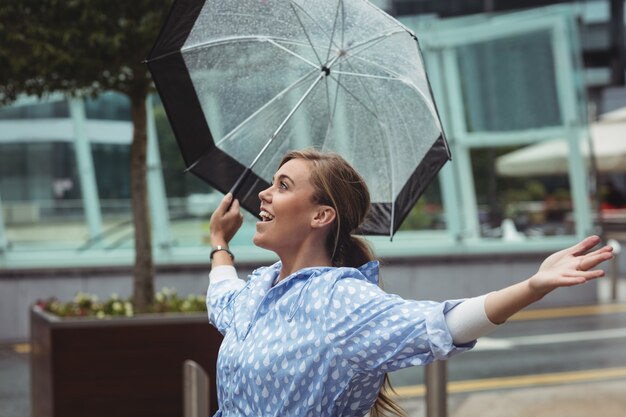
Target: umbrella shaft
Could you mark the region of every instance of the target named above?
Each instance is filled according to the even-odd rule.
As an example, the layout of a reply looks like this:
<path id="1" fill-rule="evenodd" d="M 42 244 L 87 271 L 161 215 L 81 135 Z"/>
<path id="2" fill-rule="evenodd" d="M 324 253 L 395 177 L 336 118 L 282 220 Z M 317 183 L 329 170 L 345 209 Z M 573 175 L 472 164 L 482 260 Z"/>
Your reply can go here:
<path id="1" fill-rule="evenodd" d="M 239 177 L 229 192 L 234 196 L 235 196 L 237 192 L 241 185 L 251 172 L 251 167 L 247 167 Z"/>
<path id="2" fill-rule="evenodd" d="M 254 166 L 267 149 L 274 139 L 280 132 L 284 127 L 314 88 L 327 74 L 323 71 L 322 71 L 296 104 L 274 132 L 258 154 L 249 166 L 249 170 Z"/>

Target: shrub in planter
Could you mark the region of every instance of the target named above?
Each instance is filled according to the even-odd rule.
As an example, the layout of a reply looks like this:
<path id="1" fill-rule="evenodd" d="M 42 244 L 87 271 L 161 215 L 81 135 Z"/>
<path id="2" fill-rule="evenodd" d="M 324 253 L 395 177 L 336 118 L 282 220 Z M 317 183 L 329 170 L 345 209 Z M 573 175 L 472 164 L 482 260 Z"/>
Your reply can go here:
<path id="1" fill-rule="evenodd" d="M 78 292 L 73 301 L 67 302 L 63 302 L 53 297 L 45 300 L 39 300 L 36 304 L 45 311 L 61 317 L 78 317 L 95 316 L 99 318 L 107 318 L 119 316 L 133 317 L 135 310 L 130 299 L 122 299 L 116 294 L 112 294 L 110 298 L 104 302 L 100 302 L 97 296 L 84 293 Z M 148 312 L 157 313 L 190 312 L 206 312 L 205 295 L 190 295 L 185 298 L 181 298 L 174 289 L 164 288 L 160 292 L 155 295 L 155 301 Z"/>
<path id="2" fill-rule="evenodd" d="M 41 301 L 31 308 L 31 347 L 32 417 L 46 416 L 135 417 L 180 417 L 183 413 L 183 362 L 188 359 L 196 361 L 207 371 L 212 381 L 210 397 L 211 413 L 216 412 L 215 365 L 222 337 L 208 322 L 206 311 L 174 312 L 183 309 L 190 311 L 197 307 L 204 310 L 204 298 L 181 299 L 172 291 L 165 291 L 156 296 L 155 313 L 135 315 L 129 302 L 114 296 L 102 303 L 93 297 L 79 293 L 73 303 L 64 303 L 54 300 Z"/>

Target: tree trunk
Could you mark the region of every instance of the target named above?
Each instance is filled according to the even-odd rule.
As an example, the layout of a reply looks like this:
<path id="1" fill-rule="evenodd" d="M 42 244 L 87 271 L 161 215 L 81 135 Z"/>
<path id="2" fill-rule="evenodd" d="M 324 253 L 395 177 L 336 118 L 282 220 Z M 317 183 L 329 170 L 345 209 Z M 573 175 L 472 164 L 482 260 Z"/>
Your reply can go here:
<path id="1" fill-rule="evenodd" d="M 154 302 L 154 267 L 152 255 L 152 245 L 150 211 L 148 206 L 147 173 L 147 151 L 146 94 L 131 95 L 131 105 L 133 128 L 133 136 L 131 150 L 131 182 L 132 204 L 135 241 L 135 261 L 133 275 L 133 302 L 136 312 L 145 312 Z"/>

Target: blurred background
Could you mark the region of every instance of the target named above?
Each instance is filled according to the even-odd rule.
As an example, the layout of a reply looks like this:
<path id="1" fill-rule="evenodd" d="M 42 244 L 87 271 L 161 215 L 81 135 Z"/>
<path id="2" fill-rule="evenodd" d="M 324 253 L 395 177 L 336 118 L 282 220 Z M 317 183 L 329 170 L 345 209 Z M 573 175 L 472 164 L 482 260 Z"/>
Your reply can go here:
<path id="1" fill-rule="evenodd" d="M 406 297 L 440 299 L 477 295 L 530 276 L 546 254 L 570 245 L 592 232 L 617 246 L 626 241 L 626 114 L 624 4 L 622 0 L 549 1 L 533 0 L 381 0 L 373 1 L 417 34 L 453 157 L 412 211 L 395 238 L 371 238 L 376 254 L 383 260 L 385 288 Z M 28 309 L 37 299 L 53 296 L 70 300 L 79 290 L 105 297 L 113 293 L 131 294 L 134 239 L 131 205 L 130 161 L 133 130 L 130 96 L 119 91 L 101 89 L 95 94 L 21 94 L 0 109 L 0 343 L 28 350 L 29 330 Z M 626 260 L 619 256 L 607 269 L 608 280 L 555 294 L 537 305 L 546 315 L 518 320 L 500 335 L 513 345 L 487 345 L 468 359 L 451 362 L 451 380 L 471 380 L 484 377 L 621 369 L 614 377 L 626 382 L 626 352 L 608 345 L 626 341 L 622 270 L 626 272 Z M 145 102 L 147 141 L 147 176 L 156 287 L 175 287 L 181 294 L 205 292 L 209 267 L 208 219 L 222 196 L 187 172 L 158 96 L 151 92 Z M 256 219 L 247 213 L 244 225 L 231 244 L 243 273 L 274 260 L 273 255 L 251 245 Z M 561 356 L 562 339 L 532 343 L 519 335 L 554 333 L 558 330 L 566 333 L 603 331 L 587 338 L 580 334 L 570 356 Z M 414 389 L 424 381 L 418 370 L 395 375 L 396 386 L 407 387 L 406 398 L 422 395 Z M 13 372 L 25 372 L 10 397 L 28 401 L 27 356 L 22 367 L 6 367 Z M 485 360 L 501 354 L 496 372 L 485 372 Z M 28 416 L 28 404 L 21 406 L 17 417 Z M 516 366 L 510 365 L 512 352 L 519 358 Z M 573 314 L 557 315 L 556 311 L 564 308 Z M 581 306 L 596 306 L 597 310 L 580 310 Z"/>

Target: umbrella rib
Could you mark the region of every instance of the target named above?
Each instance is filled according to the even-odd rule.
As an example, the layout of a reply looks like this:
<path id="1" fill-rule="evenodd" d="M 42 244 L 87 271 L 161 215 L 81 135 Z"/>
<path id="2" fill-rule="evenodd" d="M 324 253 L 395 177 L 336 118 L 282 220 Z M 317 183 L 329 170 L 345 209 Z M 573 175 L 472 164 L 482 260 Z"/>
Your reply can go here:
<path id="1" fill-rule="evenodd" d="M 336 106 L 338 99 L 338 86 L 335 92 L 335 99 L 333 104 L 331 106 L 331 101 L 329 88 L 328 77 L 325 77 L 325 87 L 326 97 L 328 104 L 329 109 L 331 109 L 329 113 L 329 122 L 324 140 L 322 144 L 322 148 L 323 148 L 328 138 L 328 136 L 332 127 Z M 334 57 L 330 64 L 339 59 L 339 57 Z"/>
<path id="2" fill-rule="evenodd" d="M 395 178 L 393 164 L 389 163 L 389 172 L 391 183 L 390 187 L 391 196 L 390 200 L 391 204 L 391 216 L 389 233 L 391 238 L 393 235 L 393 230 L 395 222 Z M 389 161 L 391 162 L 394 153 L 389 138 L 387 134 L 386 125 L 377 118 L 382 134 L 384 137 L 387 151 L 386 153 Z M 368 88 L 364 84 L 362 78 L 357 77 L 358 83 L 364 91 L 366 95 L 370 100 L 377 114 L 379 111 L 376 102 L 371 95 Z M 354 72 L 355 69 L 350 61 L 348 59 L 347 64 Z M 391 102 L 395 105 L 394 101 Z"/>
<path id="3" fill-rule="evenodd" d="M 341 50 L 343 50 L 345 43 L 345 28 L 346 18 L 344 4 L 344 0 L 339 0 L 341 1 L 342 9 L 342 22 L 341 41 Z"/>
<path id="4" fill-rule="evenodd" d="M 270 36 L 265 35 L 261 36 L 257 35 L 247 35 L 245 36 L 234 36 L 212 40 L 209 40 L 195 44 L 191 46 L 184 47 L 179 50 L 174 51 L 152 59 L 150 61 L 158 59 L 162 57 L 174 54 L 192 52 L 200 48 L 218 46 L 225 44 L 229 44 L 241 41 L 266 41 L 270 39 L 277 41 L 304 46 L 310 46 L 304 42 L 298 42 L 292 39 Z"/>
<path id="5" fill-rule="evenodd" d="M 220 145 L 231 138 L 235 134 L 250 120 L 272 104 L 277 100 L 282 98 L 285 94 L 293 89 L 317 71 L 316 69 L 310 71 L 288 86 L 276 95 L 270 100 L 245 119 L 218 142 L 217 141 L 216 146 Z"/>
<path id="6" fill-rule="evenodd" d="M 325 35 L 327 37 L 325 28 L 318 23 L 310 14 L 299 5 L 298 4 L 291 1 L 292 4 L 296 6 L 320 29 L 321 33 Z M 333 40 L 332 38 L 328 38 L 333 46 L 338 49 L 342 48 L 336 44 Z M 297 14 L 296 15 L 299 20 L 300 20 Z"/>
<path id="7" fill-rule="evenodd" d="M 326 60 L 327 61 L 329 60 L 331 48 L 334 42 L 333 41 L 337 24 L 339 14 L 340 6 L 343 11 L 343 2 L 342 0 L 338 0 L 337 5 L 337 7 L 335 13 L 335 17 L 333 22 L 333 26 L 329 41 L 329 46 L 328 44 Z"/>
<path id="8" fill-rule="evenodd" d="M 290 39 L 284 38 L 265 36 L 232 36 L 234 37 L 222 38 L 215 40 L 211 40 L 199 43 L 192 46 L 184 47 L 179 50 L 174 50 L 146 60 L 147 63 L 152 62 L 172 56 L 184 53 L 191 53 L 198 49 L 205 47 L 210 47 L 233 43 L 237 41 L 265 41 L 268 39 L 274 39 L 289 44 L 293 44 L 303 46 L 310 46 L 303 42 L 298 42 Z"/>
<path id="9" fill-rule="evenodd" d="M 280 44 L 270 39 L 266 40 L 272 44 L 297 58 L 310 65 L 319 70 L 319 66 L 300 55 Z"/>
<path id="10" fill-rule="evenodd" d="M 269 146 L 291 118 L 304 101 L 313 90 L 320 80 L 326 76 L 324 72 L 320 72 L 320 73 L 311 85 L 310 85 L 306 91 L 287 115 L 285 118 L 277 128 L 249 166 L 248 168 L 251 169 L 257 162 L 264 153 L 268 148 Z"/>
<path id="11" fill-rule="evenodd" d="M 335 80 L 339 86 L 340 86 L 351 96 L 368 111 L 372 114 L 377 121 L 385 140 L 384 141 L 387 146 L 387 157 L 390 162 L 393 152 L 390 146 L 390 142 L 384 125 L 376 113 L 370 109 L 359 99 L 344 85 L 337 80 Z M 391 206 L 390 237 L 393 236 L 393 229 L 395 221 L 395 199 L 394 201 L 395 187 L 393 165 L 389 164 L 390 169 L 391 189 Z M 360 83 L 366 94 L 370 99 L 375 108 L 376 107 L 376 103 L 370 95 L 368 89 L 361 83 Z M 350 65 L 349 61 L 347 65 Z"/>
<path id="12" fill-rule="evenodd" d="M 332 121 L 334 118 L 334 113 L 335 113 L 339 87 L 340 87 L 367 111 L 371 113 L 373 117 L 378 121 L 378 124 L 382 126 L 382 124 L 376 113 L 370 109 L 354 94 L 344 85 L 340 81 L 339 79 L 335 78 L 333 74 L 338 72 L 334 71 L 330 76 L 336 82 L 337 86 L 337 90 L 335 93 L 335 102 L 332 108 L 329 125 L 327 129 L 325 137 L 322 143 L 322 149 L 324 149 L 325 145 L 329 138 L 332 125 Z M 330 106 L 330 98 L 328 98 L 329 104 Z"/>
<path id="13" fill-rule="evenodd" d="M 429 105 L 430 101 L 428 97 L 418 88 L 411 82 L 406 80 L 402 78 L 388 77 L 374 75 L 370 74 L 365 74 L 352 72 L 338 71 L 336 70 L 332 73 L 365 78 L 379 79 L 393 81 L 397 81 L 402 82 L 408 85 L 413 89 L 423 98 L 431 113 L 431 115 L 435 116 L 434 109 Z"/>
<path id="14" fill-rule="evenodd" d="M 409 78 L 403 77 L 389 69 L 384 67 L 381 65 L 370 61 L 356 55 L 384 40 L 385 37 L 390 36 L 394 34 L 400 33 L 404 33 L 407 31 L 396 31 L 394 32 L 390 32 L 386 35 L 378 37 L 378 42 L 374 44 L 368 46 L 368 47 L 349 55 L 353 58 L 372 65 L 394 76 L 398 77 L 398 80 L 401 81 L 410 86 L 421 96 L 428 107 L 433 117 L 438 117 L 435 109 L 430 100 Z M 376 38 L 371 39 L 372 40 L 364 41 L 361 45 L 365 44 Z"/>
<path id="15" fill-rule="evenodd" d="M 358 103 L 362 105 L 364 109 L 365 109 L 369 112 L 378 120 L 379 120 L 378 115 L 366 105 L 354 94 L 344 85 L 337 79 L 333 76 L 332 72 L 330 76 L 336 82 L 339 87 L 340 87 L 354 99 Z"/>
<path id="16" fill-rule="evenodd" d="M 350 57 L 352 58 L 373 66 L 381 70 L 396 78 L 401 78 L 400 74 L 380 64 L 356 55 L 351 55 Z"/>
<path id="17" fill-rule="evenodd" d="M 332 127 L 333 121 L 333 107 L 331 104 L 331 100 L 329 88 L 328 77 L 326 77 L 325 80 L 325 86 L 326 98 L 328 105 L 329 110 L 328 116 L 329 118 L 326 136 L 327 137 Z M 324 139 L 324 144 L 326 141 L 326 139 Z"/>
<path id="18" fill-rule="evenodd" d="M 404 30 L 394 30 L 392 31 L 388 31 L 363 41 L 359 43 L 354 45 L 346 50 L 346 52 L 351 52 L 351 55 L 355 55 L 364 51 L 370 48 L 380 42 L 393 35 L 407 32 Z M 362 48 L 361 50 L 357 50 L 357 48 Z"/>
<path id="19" fill-rule="evenodd" d="M 248 117 L 232 130 L 218 142 L 214 145 L 218 147 L 225 141 L 228 140 L 244 126 L 250 120 L 275 101 L 280 98 L 287 92 L 295 87 L 316 71 L 317 70 L 312 70 L 283 90 L 271 100 Z M 314 82 L 305 93 L 304 95 L 288 115 L 286 119 L 279 127 L 270 138 L 270 139 L 246 170 L 243 173 L 236 182 L 237 186 L 241 181 L 243 176 L 248 174 L 260 156 L 266 149 L 280 131 L 302 103 L 303 101 L 320 79 L 325 73 L 321 72 Z M 190 171 L 208 154 L 211 148 L 207 150 L 194 162 L 185 170 L 186 172 Z"/>
<path id="20" fill-rule="evenodd" d="M 376 105 L 376 102 L 371 95 L 369 90 L 364 84 L 362 79 L 361 78 L 357 78 L 357 80 L 361 87 L 372 104 L 377 115 L 379 111 Z M 347 64 L 356 74 L 355 70 L 356 71 L 354 67 L 351 62 L 347 59 Z"/>
<path id="21" fill-rule="evenodd" d="M 333 73 L 336 74 L 366 78 L 379 79 L 383 80 L 398 81 L 402 81 L 402 80 L 396 77 L 378 76 L 379 75 L 367 74 L 359 73 L 334 70 Z"/>
<path id="22" fill-rule="evenodd" d="M 379 64 L 357 56 L 351 56 L 356 59 L 374 66 L 388 73 L 393 76 L 396 76 L 398 81 L 400 81 L 411 87 L 413 89 L 420 95 L 430 111 L 433 117 L 438 118 L 437 113 L 429 97 L 409 79 L 400 75 L 385 67 Z"/>
<path id="23" fill-rule="evenodd" d="M 336 86 L 334 102 L 331 104 L 328 81 L 326 81 L 326 89 L 328 105 L 330 110 L 329 117 L 329 122 L 324 140 L 322 143 L 322 149 L 324 149 L 325 145 L 329 138 L 330 132 L 332 128 L 335 113 L 337 108 L 339 84 L 339 80 L 337 78 L 336 82 L 337 88 Z"/>
<path id="24" fill-rule="evenodd" d="M 294 6 L 294 2 L 290 0 L 290 5 L 292 9 L 294 14 L 299 22 L 303 32 L 313 51 L 318 60 L 320 68 L 323 64 L 320 57 L 317 52 L 317 51 L 310 38 L 308 32 L 307 32 L 303 23 Z M 308 15 L 299 5 L 297 5 L 304 13 Z M 316 21 L 312 19 L 309 14 L 309 16 L 314 22 Z"/>
<path id="25" fill-rule="evenodd" d="M 331 102 L 329 86 L 328 77 L 326 77 L 325 80 L 325 87 L 326 97 L 329 109 L 332 109 Z M 332 125 L 332 112 L 328 114 L 330 118 L 329 121 L 329 125 Z"/>

